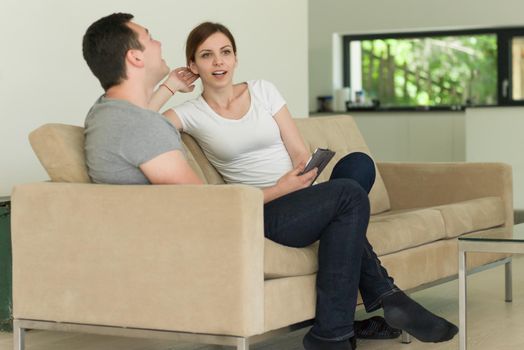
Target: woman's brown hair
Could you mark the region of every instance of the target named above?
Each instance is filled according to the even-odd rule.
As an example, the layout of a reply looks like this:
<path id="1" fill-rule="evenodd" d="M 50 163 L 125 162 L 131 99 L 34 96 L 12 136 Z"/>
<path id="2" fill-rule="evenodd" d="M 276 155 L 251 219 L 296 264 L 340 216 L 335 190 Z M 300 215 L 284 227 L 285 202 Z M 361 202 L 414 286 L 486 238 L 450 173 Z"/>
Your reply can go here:
<path id="1" fill-rule="evenodd" d="M 236 45 L 235 40 L 228 28 L 223 25 L 219 23 L 208 22 L 204 22 L 199 25 L 192 30 L 188 36 L 186 43 L 186 60 L 188 67 L 190 63 L 195 61 L 195 57 L 197 48 L 208 38 L 212 35 L 218 32 L 223 33 L 231 42 L 233 49 L 233 51 L 236 55 Z"/>

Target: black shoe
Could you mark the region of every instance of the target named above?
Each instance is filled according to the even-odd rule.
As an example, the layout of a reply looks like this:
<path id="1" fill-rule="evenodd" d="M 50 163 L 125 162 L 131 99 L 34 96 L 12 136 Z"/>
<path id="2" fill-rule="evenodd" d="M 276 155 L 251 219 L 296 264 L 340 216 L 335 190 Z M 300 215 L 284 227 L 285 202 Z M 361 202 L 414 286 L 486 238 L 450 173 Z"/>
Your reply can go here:
<path id="1" fill-rule="evenodd" d="M 401 330 L 388 325 L 383 317 L 379 316 L 375 316 L 368 319 L 360 321 L 355 320 L 354 325 L 355 334 L 356 338 L 365 339 L 393 339 L 398 338 L 401 334 Z"/>
<path id="2" fill-rule="evenodd" d="M 303 345 L 306 350 L 356 350 L 356 339 L 355 337 L 342 341 L 334 342 L 324 341 L 317 338 L 312 335 L 310 330 L 305 336 L 303 340 Z"/>

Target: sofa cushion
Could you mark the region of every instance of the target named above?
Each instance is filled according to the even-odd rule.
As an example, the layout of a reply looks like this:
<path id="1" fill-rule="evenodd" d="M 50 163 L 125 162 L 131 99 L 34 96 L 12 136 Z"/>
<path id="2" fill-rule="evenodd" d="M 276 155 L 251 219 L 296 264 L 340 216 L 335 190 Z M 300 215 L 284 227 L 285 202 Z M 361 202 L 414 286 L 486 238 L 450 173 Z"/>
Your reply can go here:
<path id="1" fill-rule="evenodd" d="M 381 257 L 451 238 L 474 231 L 496 227 L 504 224 L 504 213 L 502 201 L 499 197 L 487 197 L 440 206 L 406 210 L 390 211 L 371 217 L 367 232 L 367 236 L 377 255 Z M 265 243 L 264 274 L 266 279 L 280 278 L 290 276 L 300 276 L 315 273 L 318 267 L 317 255 L 318 243 L 302 248 L 294 248 L 283 246 L 266 239 Z"/>
<path id="2" fill-rule="evenodd" d="M 204 153 L 194 138 L 188 134 L 182 131 L 181 136 L 182 140 L 188 151 L 188 157 L 193 168 L 198 168 L 201 174 L 202 174 L 201 178 L 208 184 L 223 184 L 225 183 L 222 177 L 218 172 L 215 167 L 211 164 L 204 154 Z"/>
<path id="3" fill-rule="evenodd" d="M 436 207 L 442 214 L 446 229 L 446 236 L 450 238 L 458 236 L 467 233 L 503 225 L 505 222 L 505 216 L 504 203 L 500 197 L 486 197 L 484 198 L 476 199 L 447 205 Z"/>
<path id="4" fill-rule="evenodd" d="M 385 215 L 373 216 L 368 227 L 367 236 L 377 255 L 384 255 L 438 240 L 446 237 L 444 223 L 440 211 L 435 209 L 421 209 Z M 318 250 L 318 242 L 304 248 L 294 248 L 281 245 L 267 239 L 265 240 L 264 269 L 265 279 L 281 278 L 288 276 L 298 276 L 311 274 L 316 272 L 318 268 L 317 254 Z"/>
<path id="5" fill-rule="evenodd" d="M 35 153 L 48 174 L 51 180 L 55 182 L 68 182 L 87 183 L 91 182 L 87 170 L 85 162 L 84 145 L 84 128 L 76 126 L 61 124 L 46 124 L 33 131 L 29 136 L 30 143 Z"/>
<path id="6" fill-rule="evenodd" d="M 294 248 L 278 244 L 266 238 L 265 240 L 264 253 L 264 273 L 265 279 L 271 279 L 289 276 L 301 276 L 315 273 L 318 268 L 317 251 L 318 253 L 318 242 L 304 248 Z"/>
<path id="7" fill-rule="evenodd" d="M 362 152 L 371 156 L 370 151 L 363 138 L 353 118 L 344 114 L 343 116 L 322 117 L 295 119 L 297 126 L 303 137 L 306 144 L 311 152 L 318 148 L 328 148 L 336 152 L 336 155 L 319 177 L 319 182 L 326 181 L 329 177 L 335 164 L 344 156 L 352 152 Z M 382 178 L 376 167 L 376 178 L 375 183 L 370 193 L 371 213 L 376 214 L 390 209 L 389 197 Z"/>
<path id="8" fill-rule="evenodd" d="M 382 263 L 389 273 L 395 280 L 395 284 L 402 289 L 409 289 L 418 287 L 424 284 L 448 277 L 457 275 L 458 271 L 458 246 L 457 239 L 446 239 L 379 257 Z M 509 254 L 487 253 L 483 252 L 481 253 L 468 253 L 467 263 L 468 269 L 505 258 Z"/>
<path id="9" fill-rule="evenodd" d="M 367 232 L 367 236 L 376 253 L 380 256 L 442 239 L 446 237 L 446 231 L 444 221 L 439 210 L 430 208 L 426 209 L 419 209 L 401 212 L 392 212 L 385 215 L 372 216 Z"/>

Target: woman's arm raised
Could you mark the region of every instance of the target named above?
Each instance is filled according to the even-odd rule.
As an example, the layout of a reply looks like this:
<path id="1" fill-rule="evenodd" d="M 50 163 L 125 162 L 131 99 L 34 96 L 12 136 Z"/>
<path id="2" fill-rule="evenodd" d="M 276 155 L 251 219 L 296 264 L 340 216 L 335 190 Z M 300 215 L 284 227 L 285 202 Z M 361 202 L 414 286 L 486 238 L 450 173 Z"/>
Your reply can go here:
<path id="1" fill-rule="evenodd" d="M 162 106 L 178 91 L 183 92 L 192 92 L 194 88 L 193 82 L 197 80 L 199 76 L 194 74 L 188 69 L 185 67 L 181 67 L 171 71 L 167 78 L 158 88 L 153 94 L 149 102 L 148 109 L 155 111 L 159 111 Z"/>

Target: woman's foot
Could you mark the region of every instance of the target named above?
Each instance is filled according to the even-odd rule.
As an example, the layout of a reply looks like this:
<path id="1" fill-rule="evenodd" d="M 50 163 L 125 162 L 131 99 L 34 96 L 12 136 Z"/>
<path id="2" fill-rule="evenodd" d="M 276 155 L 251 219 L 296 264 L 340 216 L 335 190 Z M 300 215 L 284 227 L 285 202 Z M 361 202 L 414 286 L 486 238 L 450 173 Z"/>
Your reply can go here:
<path id="1" fill-rule="evenodd" d="M 334 342 L 330 342 L 321 340 L 312 335 L 310 330 L 303 339 L 303 345 L 306 350 L 356 350 L 356 341 L 355 337 L 342 341 Z"/>
<path id="2" fill-rule="evenodd" d="M 384 311 L 384 317 L 386 321 L 390 326 L 401 329 L 423 342 L 443 342 L 452 339 L 458 332 L 458 327 L 444 319 L 432 313 L 417 303 L 404 293 L 400 291 L 383 298 L 382 303 Z"/>
<path id="3" fill-rule="evenodd" d="M 380 316 L 373 316 L 371 318 L 359 321 L 357 320 L 354 321 L 354 329 L 356 338 L 365 339 L 391 339 L 398 338 L 401 334 L 401 330 L 388 325 L 384 318 Z"/>

